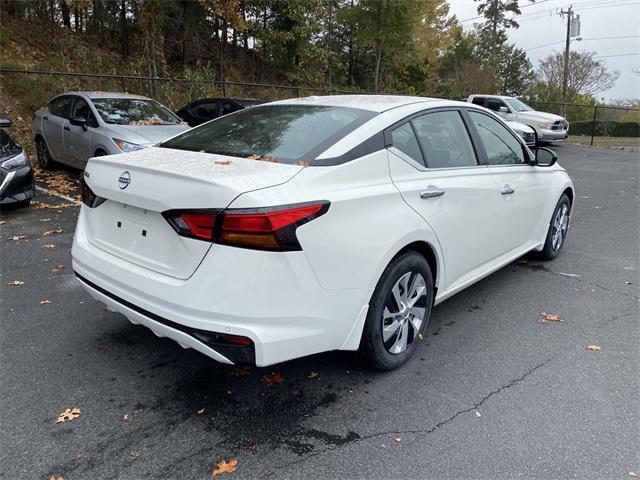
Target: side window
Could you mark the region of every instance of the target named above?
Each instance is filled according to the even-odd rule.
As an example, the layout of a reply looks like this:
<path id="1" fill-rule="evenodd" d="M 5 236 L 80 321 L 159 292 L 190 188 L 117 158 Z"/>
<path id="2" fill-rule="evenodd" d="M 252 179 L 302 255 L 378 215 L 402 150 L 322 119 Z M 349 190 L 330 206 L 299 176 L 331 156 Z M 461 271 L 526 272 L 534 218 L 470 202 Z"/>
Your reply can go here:
<path id="1" fill-rule="evenodd" d="M 485 97 L 474 97 L 472 101 L 472 103 L 480 106 L 484 106 Z"/>
<path id="2" fill-rule="evenodd" d="M 458 111 L 443 111 L 425 114 L 412 120 L 422 149 L 426 158 L 426 164 L 428 168 L 451 168 L 477 165 L 475 153 L 466 127 Z"/>
<path id="3" fill-rule="evenodd" d="M 502 100 L 498 99 L 487 99 L 487 108 L 494 111 L 499 112 L 501 107 L 505 107 L 508 108 L 506 104 Z"/>
<path id="4" fill-rule="evenodd" d="M 218 112 L 219 104 L 216 102 L 205 102 L 207 103 L 202 103 L 195 106 L 191 108 L 191 113 L 196 116 L 205 119 L 212 119 L 218 117 Z"/>
<path id="5" fill-rule="evenodd" d="M 489 165 L 522 164 L 526 163 L 522 145 L 510 131 L 496 120 L 485 114 L 470 111 L 469 116 L 476 128 L 486 152 Z"/>
<path id="6" fill-rule="evenodd" d="M 424 165 L 423 159 L 418 142 L 410 123 L 405 123 L 391 132 L 392 145 L 399 150 L 420 164 Z"/>
<path id="7" fill-rule="evenodd" d="M 73 98 L 68 96 L 64 96 L 55 99 L 49 103 L 49 112 L 53 115 L 64 118 L 69 118 L 70 109 L 73 99 Z"/>
<path id="8" fill-rule="evenodd" d="M 95 116 L 94 116 L 88 103 L 83 99 L 78 97 L 73 105 L 72 112 L 70 116 L 72 118 L 85 118 L 87 121 L 87 125 L 94 128 L 98 126 Z"/>

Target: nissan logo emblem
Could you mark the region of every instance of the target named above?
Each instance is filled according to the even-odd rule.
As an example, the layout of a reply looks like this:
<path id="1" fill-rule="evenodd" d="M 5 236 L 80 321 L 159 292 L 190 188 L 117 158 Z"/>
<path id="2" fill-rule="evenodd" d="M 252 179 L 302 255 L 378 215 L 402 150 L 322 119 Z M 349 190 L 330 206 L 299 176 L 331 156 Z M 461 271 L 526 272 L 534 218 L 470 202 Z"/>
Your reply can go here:
<path id="1" fill-rule="evenodd" d="M 118 179 L 119 189 L 124 189 L 128 187 L 128 186 L 131 182 L 131 176 L 129 171 L 124 171 L 120 176 Z"/>

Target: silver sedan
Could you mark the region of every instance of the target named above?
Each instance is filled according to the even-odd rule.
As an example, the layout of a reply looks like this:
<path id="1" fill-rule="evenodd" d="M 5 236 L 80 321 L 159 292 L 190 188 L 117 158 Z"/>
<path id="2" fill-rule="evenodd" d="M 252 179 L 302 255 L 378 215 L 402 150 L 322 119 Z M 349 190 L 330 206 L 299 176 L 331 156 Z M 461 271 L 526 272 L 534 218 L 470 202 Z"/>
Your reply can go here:
<path id="1" fill-rule="evenodd" d="M 70 92 L 55 97 L 44 107 L 35 112 L 32 130 L 39 165 L 45 169 L 51 168 L 56 161 L 78 168 L 84 168 L 88 159 L 97 156 L 136 151 L 157 144 L 189 129 L 187 125 L 169 109 L 156 101 L 142 96 L 122 93 L 96 92 Z"/>

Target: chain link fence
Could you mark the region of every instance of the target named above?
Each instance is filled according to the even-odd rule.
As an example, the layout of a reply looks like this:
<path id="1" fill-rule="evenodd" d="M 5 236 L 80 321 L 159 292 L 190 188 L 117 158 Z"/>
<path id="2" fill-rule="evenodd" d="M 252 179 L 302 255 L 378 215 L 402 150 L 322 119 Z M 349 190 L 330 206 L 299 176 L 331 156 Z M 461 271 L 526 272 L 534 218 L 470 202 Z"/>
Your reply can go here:
<path id="1" fill-rule="evenodd" d="M 128 75 L 76 73 L 8 68 L 0 68 L 0 79 L 10 93 L 19 97 L 23 106 L 34 111 L 45 104 L 55 95 L 73 90 L 96 91 L 120 91 L 147 96 L 155 99 L 175 110 L 197 99 L 208 97 L 238 97 L 274 100 L 312 95 L 367 93 L 372 92 L 312 87 L 186 78 L 164 78 Z M 635 146 L 640 147 L 640 108 L 600 105 L 570 104 L 529 100 L 528 104 L 537 110 L 561 115 L 570 122 L 569 141 L 589 145 L 618 147 Z"/>
<path id="2" fill-rule="evenodd" d="M 568 104 L 557 102 L 540 102 L 531 100 L 526 103 L 537 110 L 556 114 L 565 117 L 570 124 L 568 141 L 574 143 L 588 144 L 594 146 L 623 147 L 631 146 L 640 147 L 640 108 L 625 107 L 619 106 L 579 104 Z"/>

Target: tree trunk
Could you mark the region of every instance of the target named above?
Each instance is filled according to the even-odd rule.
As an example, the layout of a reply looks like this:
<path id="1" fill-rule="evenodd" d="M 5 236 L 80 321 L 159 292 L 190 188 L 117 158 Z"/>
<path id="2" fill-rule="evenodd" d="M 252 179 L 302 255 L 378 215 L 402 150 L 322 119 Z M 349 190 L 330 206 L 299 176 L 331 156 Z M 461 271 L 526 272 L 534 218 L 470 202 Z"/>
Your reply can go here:
<path id="1" fill-rule="evenodd" d="M 64 26 L 69 28 L 70 30 L 71 28 L 70 11 L 67 3 L 66 0 L 60 0 L 60 5 L 62 16 Z"/>
<path id="2" fill-rule="evenodd" d="M 121 20 L 122 42 L 122 59 L 125 63 L 127 61 L 129 49 L 129 43 L 127 23 L 126 14 L 126 0 L 121 0 L 120 10 Z"/>
<path id="3" fill-rule="evenodd" d="M 80 23 L 81 19 L 80 18 L 80 14 L 78 6 L 76 5 L 74 8 L 74 16 L 75 32 L 78 33 L 79 33 L 80 29 Z"/>
<path id="4" fill-rule="evenodd" d="M 377 28 L 377 32 L 376 61 L 374 81 L 374 92 L 378 92 L 379 87 L 380 69 L 382 55 L 383 51 L 384 35 L 384 25 L 382 20 L 383 14 L 382 1 L 378 2 Z M 384 10 L 386 10 L 387 0 L 383 1 L 385 6 Z"/>

